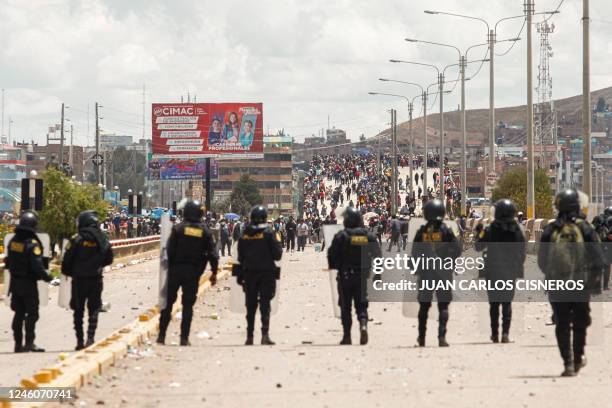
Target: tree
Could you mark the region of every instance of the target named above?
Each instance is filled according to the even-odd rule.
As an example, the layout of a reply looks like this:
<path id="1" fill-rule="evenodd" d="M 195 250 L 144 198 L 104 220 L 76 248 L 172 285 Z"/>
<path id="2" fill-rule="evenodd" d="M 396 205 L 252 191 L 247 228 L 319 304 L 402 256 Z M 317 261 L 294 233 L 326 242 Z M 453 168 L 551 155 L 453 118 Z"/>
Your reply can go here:
<path id="1" fill-rule="evenodd" d="M 247 174 L 241 176 L 240 180 L 235 184 L 230 197 L 230 202 L 232 211 L 239 214 L 244 215 L 248 214 L 252 206 L 263 203 L 256 181 L 252 180 Z"/>
<path id="2" fill-rule="evenodd" d="M 120 191 L 124 194 L 131 188 L 135 193 L 141 191 L 145 192 L 145 179 L 144 181 L 146 160 L 144 155 L 139 152 L 131 150 L 128 151 L 125 147 L 121 146 L 114 150 L 112 157 L 112 162 L 113 184 L 119 187 Z"/>
<path id="3" fill-rule="evenodd" d="M 104 218 L 108 206 L 106 202 L 101 199 L 101 194 L 98 187 L 90 184 L 80 185 L 72 180 L 62 172 L 56 169 L 48 169 L 43 173 L 44 189 L 44 202 L 43 209 L 39 215 L 39 221 L 42 230 L 49 234 L 52 247 L 53 249 L 57 243 L 62 244 L 63 239 L 72 236 L 76 231 L 76 219 L 79 213 L 86 210 L 95 210 Z"/>
<path id="4" fill-rule="evenodd" d="M 606 102 L 604 98 L 603 97 L 599 97 L 597 101 L 595 112 L 604 112 L 606 109 Z"/>
<path id="5" fill-rule="evenodd" d="M 499 179 L 496 187 L 492 193 L 492 199 L 496 201 L 503 198 L 509 198 L 514 202 L 518 210 L 526 214 L 527 192 L 527 170 L 522 168 L 508 171 Z M 546 172 L 541 169 L 537 169 L 534 175 L 535 189 L 535 216 L 538 218 L 553 218 L 554 214 L 553 209 L 553 195 Z"/>

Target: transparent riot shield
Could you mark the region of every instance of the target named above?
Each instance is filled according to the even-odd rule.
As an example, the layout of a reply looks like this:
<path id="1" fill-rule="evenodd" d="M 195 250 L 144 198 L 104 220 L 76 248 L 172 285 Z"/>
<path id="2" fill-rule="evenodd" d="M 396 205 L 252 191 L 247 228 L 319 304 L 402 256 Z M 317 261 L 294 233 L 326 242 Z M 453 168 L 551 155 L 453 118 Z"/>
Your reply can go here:
<path id="1" fill-rule="evenodd" d="M 165 214 L 161 216 L 160 225 L 160 254 L 159 277 L 159 293 L 158 306 L 160 310 L 165 309 L 167 301 L 168 266 L 167 245 L 169 239 L 172 227 L 169 214 Z"/>
<path id="2" fill-rule="evenodd" d="M 70 309 L 71 287 L 72 278 L 60 273 L 60 281 L 58 297 L 58 306 L 65 309 Z M 62 260 L 63 258 L 69 241 L 64 239 L 62 247 L 63 248 L 62 255 Z"/>
<path id="3" fill-rule="evenodd" d="M 43 256 L 46 266 L 51 258 L 50 238 L 48 234 L 44 233 L 37 233 L 37 236 L 42 245 L 43 252 Z M 48 305 L 49 293 L 49 286 L 47 282 L 40 280 L 37 281 L 37 285 L 39 297 L 39 305 L 44 306 Z M 15 235 L 14 232 L 6 235 L 4 239 L 5 257 L 8 255 L 8 245 L 10 241 Z M 10 275 L 6 269 L 5 272 L 5 282 L 4 280 L 6 286 L 5 290 L 8 291 L 8 287 L 7 283 L 11 282 L 10 281 L 10 277 L 7 281 L 6 277 Z M 5 298 L 8 300 L 8 297 Z"/>
<path id="4" fill-rule="evenodd" d="M 329 277 L 331 294 L 332 305 L 333 311 L 335 317 L 340 318 L 340 313 L 339 298 L 336 279 L 338 271 L 332 269 L 328 269 L 329 273 Z M 332 224 L 328 225 L 323 225 L 323 233 L 325 245 L 328 249 L 331 244 L 335 235 L 343 229 L 342 225 L 336 224 Z"/>
<path id="5" fill-rule="evenodd" d="M 4 287 L 3 292 L 5 304 L 10 307 L 10 297 L 9 293 L 10 281 L 10 274 L 9 270 L 5 268 L 3 272 L 3 281 Z"/>
<path id="6" fill-rule="evenodd" d="M 243 287 L 237 283 L 236 277 L 231 276 L 228 281 L 228 285 L 230 289 L 230 312 L 244 315 L 246 314 L 245 295 Z M 280 290 L 281 286 L 280 284 L 281 280 L 276 280 L 276 288 L 275 295 L 271 302 L 271 314 L 274 315 L 278 312 L 278 305 L 280 294 Z"/>

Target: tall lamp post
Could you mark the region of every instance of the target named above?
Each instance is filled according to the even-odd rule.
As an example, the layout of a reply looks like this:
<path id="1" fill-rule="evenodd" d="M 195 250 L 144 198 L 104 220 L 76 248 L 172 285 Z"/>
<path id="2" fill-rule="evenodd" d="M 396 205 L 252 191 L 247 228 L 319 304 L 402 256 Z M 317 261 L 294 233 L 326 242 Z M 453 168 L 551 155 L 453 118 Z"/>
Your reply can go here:
<path id="1" fill-rule="evenodd" d="M 432 15 L 443 15 L 456 17 L 478 21 L 486 25 L 486 31 L 487 43 L 489 47 L 489 133 L 489 169 L 495 169 L 495 116 L 494 93 L 494 85 L 495 73 L 494 69 L 495 57 L 495 44 L 502 41 L 497 41 L 497 27 L 502 22 L 514 19 L 525 19 L 525 14 L 507 17 L 500 19 L 493 24 L 493 30 L 491 26 L 485 19 L 473 16 L 441 11 L 425 10 L 424 13 Z M 558 11 L 544 11 L 546 12 L 531 13 L 537 15 L 547 15 L 559 13 Z"/>

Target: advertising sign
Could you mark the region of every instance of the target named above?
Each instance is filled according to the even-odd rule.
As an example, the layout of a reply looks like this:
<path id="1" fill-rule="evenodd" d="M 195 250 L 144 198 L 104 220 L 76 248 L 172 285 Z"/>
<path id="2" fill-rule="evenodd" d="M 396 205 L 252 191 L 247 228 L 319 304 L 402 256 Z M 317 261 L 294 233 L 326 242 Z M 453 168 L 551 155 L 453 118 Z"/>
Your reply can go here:
<path id="1" fill-rule="evenodd" d="M 204 180 L 206 175 L 205 159 L 201 158 L 185 158 L 181 157 L 175 158 L 160 157 L 149 155 L 147 174 L 148 180 Z M 218 180 L 218 162 L 215 160 L 211 160 L 211 180 Z"/>
<path id="2" fill-rule="evenodd" d="M 152 104 L 152 130 L 153 154 L 168 157 L 175 157 L 179 156 L 194 158 L 217 157 L 235 158 L 240 157 L 263 158 L 263 109 L 261 103 L 183 103 L 179 104 Z"/>

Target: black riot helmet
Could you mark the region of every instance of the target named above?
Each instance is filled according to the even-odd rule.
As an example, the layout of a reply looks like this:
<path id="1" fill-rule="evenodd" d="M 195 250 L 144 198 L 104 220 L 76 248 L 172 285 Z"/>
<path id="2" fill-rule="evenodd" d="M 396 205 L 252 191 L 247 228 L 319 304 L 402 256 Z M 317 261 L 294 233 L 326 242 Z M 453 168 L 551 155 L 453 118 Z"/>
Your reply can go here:
<path id="1" fill-rule="evenodd" d="M 266 208 L 261 205 L 256 205 L 251 209 L 250 216 L 250 220 L 251 224 L 256 225 L 263 224 L 267 223 L 268 214 Z"/>
<path id="2" fill-rule="evenodd" d="M 592 225 L 597 228 L 603 225 L 604 223 L 604 219 L 602 216 L 598 215 L 594 217 L 592 221 Z"/>
<path id="3" fill-rule="evenodd" d="M 363 226 L 363 218 L 361 212 L 355 208 L 349 205 L 346 209 L 343 215 L 344 219 L 343 224 L 345 228 L 357 228 Z"/>
<path id="4" fill-rule="evenodd" d="M 604 210 L 604 216 L 606 217 L 608 217 L 612 216 L 612 206 L 610 206 L 605 209 Z"/>
<path id="5" fill-rule="evenodd" d="M 38 222 L 38 218 L 37 214 L 33 211 L 29 210 L 25 210 L 21 215 L 19 219 L 19 227 L 26 228 L 26 229 L 35 230 L 37 226 Z"/>
<path id="6" fill-rule="evenodd" d="M 494 210 L 495 208 L 494 214 L 495 220 L 503 222 L 508 222 L 514 220 L 516 213 L 516 208 L 513 202 L 509 199 L 499 199 L 494 205 Z"/>
<path id="7" fill-rule="evenodd" d="M 184 220 L 191 222 L 200 222 L 204 214 L 204 209 L 200 201 L 196 200 L 187 200 L 182 210 Z"/>
<path id="8" fill-rule="evenodd" d="M 82 211 L 77 218 L 77 228 L 80 229 L 82 228 L 97 227 L 99 226 L 99 217 L 97 212 L 90 210 Z"/>
<path id="9" fill-rule="evenodd" d="M 559 213 L 574 213 L 578 214 L 580 211 L 580 207 L 579 198 L 577 190 L 572 188 L 568 188 L 558 193 L 555 200 L 555 206 Z"/>
<path id="10" fill-rule="evenodd" d="M 432 200 L 428 200 L 423 207 L 423 213 L 426 221 L 439 221 L 439 222 L 443 221 L 446 212 L 444 204 L 440 199 L 434 199 Z"/>

